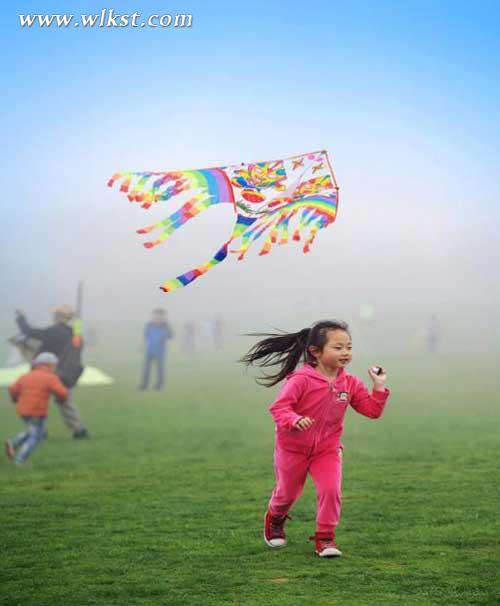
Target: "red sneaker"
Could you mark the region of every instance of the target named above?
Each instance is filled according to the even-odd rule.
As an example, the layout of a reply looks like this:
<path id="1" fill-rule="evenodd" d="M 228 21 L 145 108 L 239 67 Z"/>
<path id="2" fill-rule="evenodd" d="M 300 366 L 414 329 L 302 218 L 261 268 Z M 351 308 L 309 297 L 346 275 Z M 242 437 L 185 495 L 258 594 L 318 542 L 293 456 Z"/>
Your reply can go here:
<path id="1" fill-rule="evenodd" d="M 287 519 L 292 519 L 287 515 L 280 517 L 274 516 L 267 510 L 264 520 L 264 538 L 267 545 L 272 548 L 279 548 L 286 545 L 286 537 L 284 529 L 284 525 Z"/>
<path id="2" fill-rule="evenodd" d="M 337 557 L 342 555 L 342 552 L 336 547 L 335 543 L 334 534 L 322 533 L 317 533 L 309 538 L 315 541 L 315 552 L 321 557 Z"/>

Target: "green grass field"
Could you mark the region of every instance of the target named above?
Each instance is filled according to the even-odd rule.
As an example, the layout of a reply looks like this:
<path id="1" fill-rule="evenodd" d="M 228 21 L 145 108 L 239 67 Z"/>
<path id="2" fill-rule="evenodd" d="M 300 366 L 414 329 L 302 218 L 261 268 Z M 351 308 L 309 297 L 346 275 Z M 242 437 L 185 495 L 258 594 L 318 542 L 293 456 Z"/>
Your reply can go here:
<path id="1" fill-rule="evenodd" d="M 32 456 L 33 468 L 12 468 L 4 458 L 0 463 L 1 606 L 44 606 L 289 605 L 500 605 L 499 549 L 500 471 L 499 396 L 494 359 L 385 359 L 393 394 L 383 419 L 374 422 L 348 411 L 345 435 L 343 514 L 337 534 L 343 558 L 320 561 L 307 538 L 314 531 L 315 497 L 310 481 L 288 527 L 289 546 L 274 553 L 262 541 L 262 518 L 273 483 L 272 457 L 273 425 L 266 408 L 274 392 L 258 386 L 236 366 L 220 355 L 197 361 L 191 368 L 184 361 L 172 358 L 169 390 L 162 394 L 136 392 L 138 368 L 132 362 L 108 369 L 120 380 L 112 388 L 79 388 L 77 401 L 93 436 L 89 441 L 71 441 L 54 406 L 49 421 L 50 438 Z M 21 427 L 4 393 L 0 401 L 0 424 L 4 438 Z M 365 374 L 360 361 L 351 370 Z"/>

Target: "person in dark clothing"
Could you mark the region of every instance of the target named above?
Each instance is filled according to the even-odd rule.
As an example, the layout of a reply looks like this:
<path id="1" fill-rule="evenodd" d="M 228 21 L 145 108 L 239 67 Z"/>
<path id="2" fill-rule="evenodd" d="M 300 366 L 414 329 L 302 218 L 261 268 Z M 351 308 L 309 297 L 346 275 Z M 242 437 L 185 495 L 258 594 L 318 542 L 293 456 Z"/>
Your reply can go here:
<path id="1" fill-rule="evenodd" d="M 29 338 L 39 340 L 40 344 L 35 356 L 42 352 L 52 353 L 59 358 L 65 347 L 71 342 L 73 335 L 72 323 L 74 316 L 73 310 L 67 304 L 54 309 L 53 324 L 45 328 L 36 328 L 30 325 L 22 311 L 16 309 L 16 322 L 22 334 Z M 72 391 L 70 388 L 67 400 L 63 403 L 58 404 L 64 422 L 68 428 L 72 430 L 74 438 L 87 438 L 89 435 L 76 405 L 72 400 Z"/>
<path id="2" fill-rule="evenodd" d="M 27 321 L 23 313 L 19 309 L 16 313 L 16 322 L 21 332 L 26 336 L 37 340 L 41 342 L 35 354 L 35 356 L 42 352 L 53 353 L 57 357 L 72 338 L 72 328 L 61 316 L 60 312 L 54 312 L 54 324 L 46 328 L 41 329 L 32 327 Z"/>
<path id="3" fill-rule="evenodd" d="M 156 364 L 157 373 L 156 390 L 161 390 L 165 382 L 165 366 L 167 351 L 167 341 L 173 337 L 173 333 L 166 319 L 166 314 L 164 310 L 160 309 L 154 309 L 151 321 L 147 323 L 144 330 L 145 350 L 145 355 L 142 379 L 139 389 L 144 390 L 148 389 L 152 365 Z"/>

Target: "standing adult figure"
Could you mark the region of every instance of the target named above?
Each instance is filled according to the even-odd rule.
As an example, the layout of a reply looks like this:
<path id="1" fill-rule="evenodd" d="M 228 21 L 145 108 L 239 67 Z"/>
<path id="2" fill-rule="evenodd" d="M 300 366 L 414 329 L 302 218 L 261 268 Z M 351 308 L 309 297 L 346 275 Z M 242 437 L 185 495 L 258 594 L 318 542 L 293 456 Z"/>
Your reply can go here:
<path id="1" fill-rule="evenodd" d="M 151 320 L 145 326 L 144 330 L 145 350 L 145 355 L 142 379 L 139 390 L 147 390 L 149 385 L 152 365 L 156 364 L 157 373 L 156 390 L 161 390 L 165 383 L 165 369 L 167 353 L 167 341 L 173 337 L 173 332 L 167 320 L 167 313 L 162 309 L 153 309 Z"/>
<path id="2" fill-rule="evenodd" d="M 45 328 L 36 328 L 30 325 L 22 311 L 16 309 L 16 322 L 22 334 L 29 338 L 37 340 L 41 342 L 35 355 L 44 352 L 52 353 L 61 359 L 64 349 L 71 343 L 73 336 L 72 324 L 74 317 L 74 311 L 69 305 L 63 305 L 53 310 L 53 324 Z M 59 403 L 59 409 L 65 424 L 72 431 L 74 439 L 88 438 L 89 434 L 84 424 L 78 409 L 72 398 L 73 389 L 69 389 L 69 394 L 67 399 L 64 403 Z"/>

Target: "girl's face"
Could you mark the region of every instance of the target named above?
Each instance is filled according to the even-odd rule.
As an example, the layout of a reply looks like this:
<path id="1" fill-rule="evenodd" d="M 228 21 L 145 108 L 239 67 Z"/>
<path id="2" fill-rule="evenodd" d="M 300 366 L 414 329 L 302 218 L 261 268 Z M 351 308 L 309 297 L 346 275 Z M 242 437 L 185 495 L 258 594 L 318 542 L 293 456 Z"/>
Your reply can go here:
<path id="1" fill-rule="evenodd" d="M 318 363 L 331 370 L 342 368 L 346 366 L 351 362 L 352 356 L 352 345 L 351 338 L 348 333 L 342 330 L 330 330 L 327 334 L 327 341 L 321 352 L 317 348 L 311 347 L 310 352 L 316 359 Z"/>

